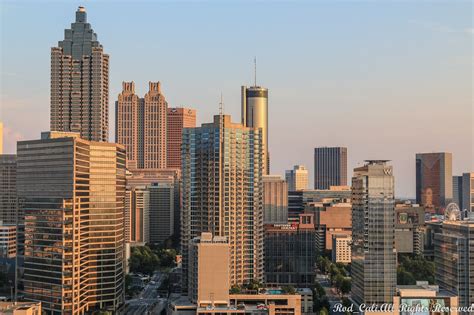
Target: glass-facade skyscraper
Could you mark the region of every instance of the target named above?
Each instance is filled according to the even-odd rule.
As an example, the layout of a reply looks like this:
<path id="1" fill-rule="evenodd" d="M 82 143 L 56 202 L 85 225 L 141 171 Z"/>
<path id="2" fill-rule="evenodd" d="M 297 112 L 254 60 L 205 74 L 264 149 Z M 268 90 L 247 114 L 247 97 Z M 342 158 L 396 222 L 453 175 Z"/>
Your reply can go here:
<path id="1" fill-rule="evenodd" d="M 27 301 L 42 301 L 42 307 L 49 314 L 80 314 L 97 309 L 115 311 L 124 301 L 124 209 L 125 187 L 125 150 L 123 146 L 112 143 L 86 141 L 80 138 L 78 133 L 49 132 L 42 134 L 42 140 L 18 141 L 17 180 L 18 197 L 23 199 L 22 210 L 24 214 L 24 270 L 22 278 L 23 288 L 21 292 Z"/>
<path id="2" fill-rule="evenodd" d="M 84 7 L 79 7 L 76 13 L 76 18 L 70 29 L 65 30 L 64 39 L 58 42 L 58 47 L 51 47 L 51 102 L 50 127 L 51 131 L 79 132 L 83 139 L 95 141 L 108 141 L 109 87 L 109 55 L 105 54 L 96 34 L 87 21 L 87 14 Z"/>
<path id="3" fill-rule="evenodd" d="M 328 189 L 332 186 L 347 186 L 347 148 L 343 147 L 319 147 L 314 149 L 314 189 Z"/>
<path id="4" fill-rule="evenodd" d="M 183 132 L 182 153 L 182 217 L 183 285 L 187 287 L 188 246 L 190 241 L 204 232 L 211 232 L 214 236 L 227 236 L 230 246 L 230 284 L 242 284 L 254 279 L 263 281 L 263 210 L 262 193 L 263 157 L 262 130 L 243 126 L 232 122 L 229 115 L 216 115 L 212 123 L 208 123 L 196 128 L 185 128 Z"/>
<path id="5" fill-rule="evenodd" d="M 366 165 L 354 169 L 354 175 L 352 179 L 352 237 L 353 241 L 352 248 L 352 297 L 357 303 L 376 304 L 391 303 L 395 294 L 396 282 L 396 271 L 395 228 L 394 179 L 392 166 L 387 165 L 385 161 L 373 160 L 375 161 L 367 161 Z"/>

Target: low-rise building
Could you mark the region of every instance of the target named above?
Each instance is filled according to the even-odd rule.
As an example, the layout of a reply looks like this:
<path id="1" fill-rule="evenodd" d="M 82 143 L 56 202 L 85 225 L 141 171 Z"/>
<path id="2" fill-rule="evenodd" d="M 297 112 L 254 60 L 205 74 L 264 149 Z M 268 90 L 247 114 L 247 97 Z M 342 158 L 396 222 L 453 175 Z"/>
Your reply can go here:
<path id="1" fill-rule="evenodd" d="M 41 302 L 0 302 L 0 314 L 7 315 L 42 315 Z"/>

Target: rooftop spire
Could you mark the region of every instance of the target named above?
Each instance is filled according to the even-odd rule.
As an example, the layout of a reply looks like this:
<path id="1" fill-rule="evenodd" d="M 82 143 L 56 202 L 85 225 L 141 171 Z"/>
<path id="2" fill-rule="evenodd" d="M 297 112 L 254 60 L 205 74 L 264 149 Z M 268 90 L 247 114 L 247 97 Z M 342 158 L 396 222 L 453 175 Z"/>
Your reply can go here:
<path id="1" fill-rule="evenodd" d="M 257 60 L 255 55 L 254 60 L 254 86 L 257 87 Z"/>
<path id="2" fill-rule="evenodd" d="M 76 23 L 86 23 L 87 21 L 87 14 L 84 6 L 79 6 L 76 12 Z"/>

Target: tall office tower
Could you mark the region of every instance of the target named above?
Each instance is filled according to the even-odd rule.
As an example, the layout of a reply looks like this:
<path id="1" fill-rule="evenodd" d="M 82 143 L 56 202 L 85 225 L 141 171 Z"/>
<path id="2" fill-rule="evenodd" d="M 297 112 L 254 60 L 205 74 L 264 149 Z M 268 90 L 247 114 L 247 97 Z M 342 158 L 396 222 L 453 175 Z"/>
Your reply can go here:
<path id="1" fill-rule="evenodd" d="M 285 175 L 286 181 L 288 185 L 288 191 L 295 191 L 304 190 L 308 188 L 308 171 L 305 166 L 301 165 L 295 165 L 293 169 L 294 170 L 286 170 Z"/>
<path id="2" fill-rule="evenodd" d="M 424 153 L 416 154 L 416 202 L 432 212 L 443 213 L 445 207 L 453 198 L 452 191 L 452 154 L 443 152 L 444 153 Z"/>
<path id="3" fill-rule="evenodd" d="M 174 234 L 174 216 L 175 202 L 179 202 L 175 198 L 175 188 L 173 183 L 161 183 L 153 183 L 147 187 L 147 193 L 145 201 L 145 209 L 149 216 L 149 241 L 153 244 L 160 244 L 170 237 Z"/>
<path id="4" fill-rule="evenodd" d="M 392 166 L 386 165 L 387 161 L 372 160 L 367 161 L 366 165 L 354 169 L 354 175 L 352 179 L 352 276 L 352 297 L 357 303 L 376 304 L 390 303 L 395 293 L 396 281 L 396 253 L 394 245 L 394 206 L 394 179 Z"/>
<path id="5" fill-rule="evenodd" d="M 462 203 L 461 201 L 462 206 L 462 210 L 466 209 L 470 212 L 474 212 L 474 172 L 469 172 L 471 173 L 463 173 L 462 178 L 463 178 L 462 189 Z"/>
<path id="6" fill-rule="evenodd" d="M 251 87 L 241 86 L 241 118 L 243 127 L 258 128 L 262 128 L 262 137 L 264 169 L 263 174 L 268 175 L 270 171 L 270 157 L 268 147 L 268 89 L 256 85 L 255 81 L 255 85 Z"/>
<path id="7" fill-rule="evenodd" d="M 181 168 L 181 154 L 182 134 L 183 128 L 191 128 L 196 127 L 196 110 L 187 108 L 168 108 L 167 113 L 167 168 Z"/>
<path id="8" fill-rule="evenodd" d="M 463 177 L 462 175 L 460 176 L 454 176 L 452 177 L 453 187 L 452 185 L 453 193 L 453 197 L 452 201 L 458 205 L 460 209 L 463 209 L 462 204 L 462 195 L 463 191 L 462 187 L 463 181 Z"/>
<path id="9" fill-rule="evenodd" d="M 16 155 L 10 154 L 0 154 L 0 221 L 3 221 L 4 224 L 16 224 L 17 208 L 17 177 L 17 166 Z M 20 223 L 22 220 L 22 212 L 18 213 Z"/>
<path id="10" fill-rule="evenodd" d="M 436 282 L 440 287 L 453 293 L 459 296 L 459 306 L 466 307 L 474 304 L 474 216 L 471 211 L 469 219 L 462 221 L 457 221 L 445 220 L 442 224 L 441 232 L 434 234 L 434 248 L 435 278 Z"/>
<path id="11" fill-rule="evenodd" d="M 190 241 L 202 232 L 210 232 L 214 235 L 227 237 L 231 248 L 230 267 L 230 281 L 232 285 L 245 283 L 254 280 L 263 280 L 263 208 L 262 181 L 263 159 L 262 130 L 247 127 L 231 122 L 231 117 L 227 115 L 216 115 L 212 123 L 208 123 L 196 128 L 187 128 L 183 130 L 182 171 L 182 229 L 183 269 L 183 286 L 188 286 L 187 273 L 188 256 L 187 249 Z"/>
<path id="12" fill-rule="evenodd" d="M 127 155 L 127 168 L 132 169 L 155 169 L 166 168 L 166 158 L 167 146 L 166 142 L 167 126 L 167 103 L 164 96 L 161 91 L 161 87 L 160 82 L 149 82 L 149 89 L 144 98 L 139 98 L 135 93 L 135 86 L 134 82 L 122 82 L 122 92 L 120 93 L 116 102 L 116 142 L 122 144 L 126 147 Z"/>
<path id="13" fill-rule="evenodd" d="M 188 290 L 188 295 L 191 301 L 200 306 L 201 302 L 206 301 L 213 306 L 228 306 L 229 302 L 229 293 L 230 287 L 229 276 L 230 254 L 230 248 L 226 237 L 214 236 L 208 232 L 204 232 L 198 237 L 193 238 L 189 245 L 189 274 L 190 284 Z"/>
<path id="14" fill-rule="evenodd" d="M 263 185 L 263 203 L 264 211 L 263 220 L 264 224 L 286 224 L 288 221 L 288 194 L 287 183 L 281 176 L 277 175 L 265 175 L 262 177 Z"/>
<path id="15" fill-rule="evenodd" d="M 125 204 L 124 231 L 126 243 L 149 243 L 149 215 L 145 203 L 148 193 L 145 186 L 130 186 L 126 186 Z"/>
<path id="16" fill-rule="evenodd" d="M 269 224 L 265 225 L 265 283 L 269 285 L 290 285 L 302 287 L 314 284 L 316 274 L 315 270 L 316 256 L 317 256 L 315 244 L 316 240 L 316 234 L 313 214 L 307 213 L 300 214 L 299 223 L 289 224 Z"/>
<path id="17" fill-rule="evenodd" d="M 395 211 L 395 247 L 398 253 L 406 253 L 419 255 L 423 254 L 424 246 L 425 242 L 424 241 L 426 230 L 424 208 L 418 205 L 405 203 L 407 204 L 396 204 Z"/>
<path id="18" fill-rule="evenodd" d="M 18 196 L 24 199 L 25 226 L 23 292 L 26 300 L 41 301 L 44 309 L 51 314 L 81 314 L 96 309 L 116 310 L 124 301 L 124 276 L 123 272 L 124 252 L 124 229 L 123 224 L 125 188 L 125 149 L 120 145 L 112 143 L 87 141 L 80 138 L 78 133 L 48 132 L 43 133 L 40 140 L 20 141 L 17 147 L 17 182 Z"/>
<path id="19" fill-rule="evenodd" d="M 314 149 L 314 189 L 328 189 L 332 186 L 347 186 L 347 148 L 343 147 L 320 147 Z"/>
<path id="20" fill-rule="evenodd" d="M 76 19 L 70 29 L 66 29 L 64 40 L 58 42 L 58 47 L 51 48 L 51 100 L 50 127 L 52 131 L 80 132 L 82 138 L 94 141 L 108 141 L 108 126 L 109 73 L 109 55 L 104 54 L 103 48 L 87 20 L 87 15 L 84 7 L 79 7 L 76 13 Z"/>

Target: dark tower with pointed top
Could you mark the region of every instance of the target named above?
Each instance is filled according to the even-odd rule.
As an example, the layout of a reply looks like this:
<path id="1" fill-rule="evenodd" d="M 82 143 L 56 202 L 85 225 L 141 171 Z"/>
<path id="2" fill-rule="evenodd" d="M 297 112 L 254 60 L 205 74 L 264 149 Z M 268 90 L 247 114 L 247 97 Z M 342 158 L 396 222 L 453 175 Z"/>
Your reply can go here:
<path id="1" fill-rule="evenodd" d="M 87 14 L 84 7 L 79 7 L 76 13 L 76 19 L 69 29 L 65 29 L 64 40 L 58 42 L 58 47 L 52 47 L 51 52 L 51 103 L 50 126 L 52 131 L 80 132 L 82 138 L 94 141 L 108 141 L 108 108 L 109 86 L 109 56 L 103 52 L 103 48 L 97 39 L 96 35 L 87 20 Z"/>

